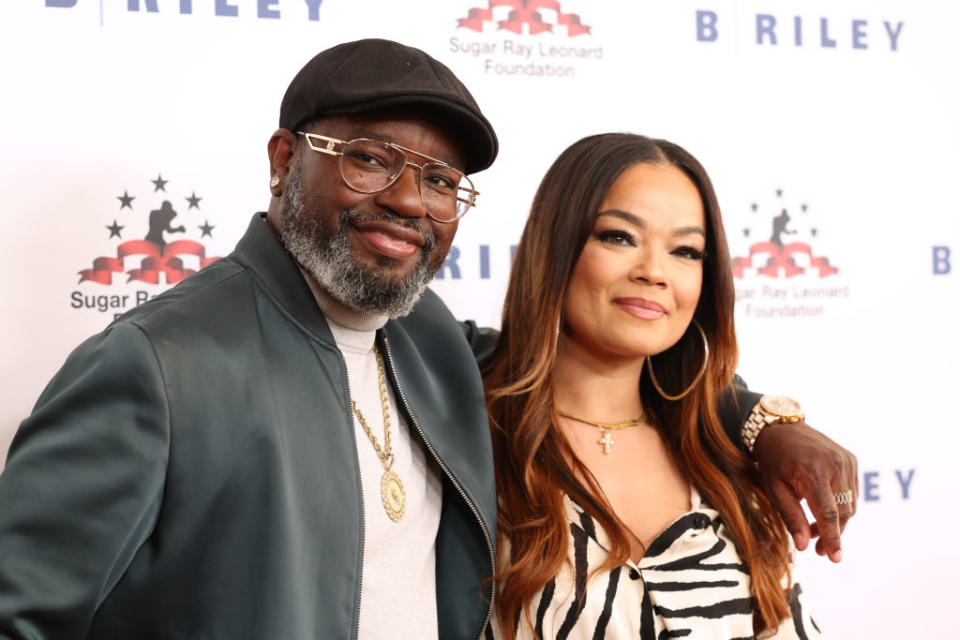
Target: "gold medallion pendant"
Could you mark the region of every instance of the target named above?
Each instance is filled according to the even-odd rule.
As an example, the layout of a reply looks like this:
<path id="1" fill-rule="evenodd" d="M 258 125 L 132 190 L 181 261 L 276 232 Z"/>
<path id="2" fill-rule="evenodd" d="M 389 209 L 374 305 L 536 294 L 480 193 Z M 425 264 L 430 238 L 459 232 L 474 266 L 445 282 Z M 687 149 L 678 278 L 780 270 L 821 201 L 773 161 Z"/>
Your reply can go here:
<path id="1" fill-rule="evenodd" d="M 405 511 L 405 491 L 402 483 L 398 475 L 394 471 L 387 469 L 383 475 L 381 481 L 381 495 L 384 508 L 389 518 L 395 522 L 399 522 L 404 517 Z"/>
<path id="2" fill-rule="evenodd" d="M 377 365 L 380 396 L 384 427 L 384 447 L 380 445 L 355 401 L 351 404 L 361 427 L 373 446 L 384 469 L 381 481 L 381 500 L 386 513 L 390 519 L 396 523 L 401 521 L 404 516 L 406 499 L 404 487 L 398 475 L 391 468 L 395 460 L 392 448 L 387 390 L 382 360 L 378 349 L 374 346 L 374 353 Z"/>

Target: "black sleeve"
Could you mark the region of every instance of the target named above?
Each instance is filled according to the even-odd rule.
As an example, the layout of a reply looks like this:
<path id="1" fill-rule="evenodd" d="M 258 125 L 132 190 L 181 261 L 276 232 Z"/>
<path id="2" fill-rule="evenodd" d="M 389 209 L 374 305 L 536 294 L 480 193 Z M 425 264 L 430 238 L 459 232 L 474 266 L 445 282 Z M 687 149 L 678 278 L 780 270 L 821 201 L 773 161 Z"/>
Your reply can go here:
<path id="1" fill-rule="evenodd" d="M 478 364 L 481 368 L 488 363 L 496 347 L 499 337 L 499 331 L 489 328 L 484 328 L 478 327 L 474 321 L 465 321 L 460 323 L 464 333 L 465 337 L 470 345 Z"/>
<path id="2" fill-rule="evenodd" d="M 738 374 L 731 385 L 725 390 L 721 396 L 718 410 L 720 418 L 725 429 L 732 442 L 740 449 L 746 451 L 741 435 L 744 426 L 752 409 L 761 398 L 763 394 L 750 391 L 747 387 L 745 382 Z"/>

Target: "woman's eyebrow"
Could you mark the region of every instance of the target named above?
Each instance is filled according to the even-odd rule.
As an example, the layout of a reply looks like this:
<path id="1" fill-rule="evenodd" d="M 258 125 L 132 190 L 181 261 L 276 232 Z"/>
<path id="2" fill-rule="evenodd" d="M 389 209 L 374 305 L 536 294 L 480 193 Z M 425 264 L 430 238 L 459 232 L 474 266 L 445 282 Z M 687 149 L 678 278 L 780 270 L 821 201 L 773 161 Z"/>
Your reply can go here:
<path id="1" fill-rule="evenodd" d="M 645 220 L 639 216 L 619 209 L 610 209 L 599 212 L 598 217 L 607 215 L 620 218 L 642 229 L 647 229 L 647 224 Z M 705 231 L 699 226 L 687 226 L 676 228 L 672 233 L 673 236 L 681 236 L 697 234 L 706 237 Z"/>
<path id="2" fill-rule="evenodd" d="M 642 218 L 634 214 L 618 209 L 610 209 L 599 212 L 598 217 L 609 215 L 623 219 L 640 228 L 645 229 L 647 225 L 646 221 Z"/>
<path id="3" fill-rule="evenodd" d="M 696 234 L 706 237 L 705 231 L 701 227 L 697 226 L 688 226 L 684 227 L 679 227 L 673 231 L 673 236 L 680 236 Z"/>

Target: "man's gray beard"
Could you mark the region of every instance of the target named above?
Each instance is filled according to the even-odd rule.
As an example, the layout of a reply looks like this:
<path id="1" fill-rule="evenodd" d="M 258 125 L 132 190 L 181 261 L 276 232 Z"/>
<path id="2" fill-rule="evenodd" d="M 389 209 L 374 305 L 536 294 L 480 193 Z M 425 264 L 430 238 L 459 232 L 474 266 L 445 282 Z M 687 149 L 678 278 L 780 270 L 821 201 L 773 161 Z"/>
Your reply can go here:
<path id="1" fill-rule="evenodd" d="M 330 296 L 352 309 L 393 318 L 405 316 L 410 313 L 436 271 L 429 266 L 429 258 L 436 245 L 435 236 L 425 233 L 417 221 L 387 214 L 370 217 L 348 210 L 341 212 L 338 230 L 330 229 L 321 216 L 307 217 L 302 192 L 299 164 L 289 173 L 281 200 L 280 237 L 287 250 Z M 420 249 L 420 260 L 411 272 L 403 276 L 390 275 L 356 261 L 346 233 L 351 222 L 371 219 L 386 220 L 416 229 L 424 236 L 425 244 Z M 386 268 L 392 261 L 384 256 L 379 262 Z"/>

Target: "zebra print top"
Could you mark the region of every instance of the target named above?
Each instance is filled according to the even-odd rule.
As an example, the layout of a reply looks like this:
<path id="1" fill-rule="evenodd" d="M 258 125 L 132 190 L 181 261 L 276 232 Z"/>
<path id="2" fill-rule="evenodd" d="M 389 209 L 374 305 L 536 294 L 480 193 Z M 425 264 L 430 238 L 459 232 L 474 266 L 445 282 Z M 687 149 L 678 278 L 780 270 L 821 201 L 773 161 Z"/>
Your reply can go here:
<path id="1" fill-rule="evenodd" d="M 643 640 L 665 640 L 671 638 L 708 638 L 745 640 L 754 637 L 750 577 L 716 511 L 702 503 L 697 492 L 691 489 L 691 511 L 682 515 L 656 538 L 638 564 L 629 559 L 626 564 L 609 572 L 596 574 L 588 580 L 591 569 L 606 560 L 610 540 L 593 519 L 569 498 L 565 500 L 571 535 L 570 560 L 558 576 L 551 580 L 531 603 L 532 629 L 523 614 L 514 622 L 518 640 L 539 639 L 594 640 L 604 638 L 639 638 Z M 761 633 L 760 638 L 808 640 L 821 637 L 818 628 L 803 607 L 800 584 L 793 582 L 788 598 L 791 615 L 776 631 Z M 494 618 L 487 633 L 488 640 L 498 637 L 502 622 Z M 579 604 L 575 595 L 578 591 L 586 594 Z"/>

